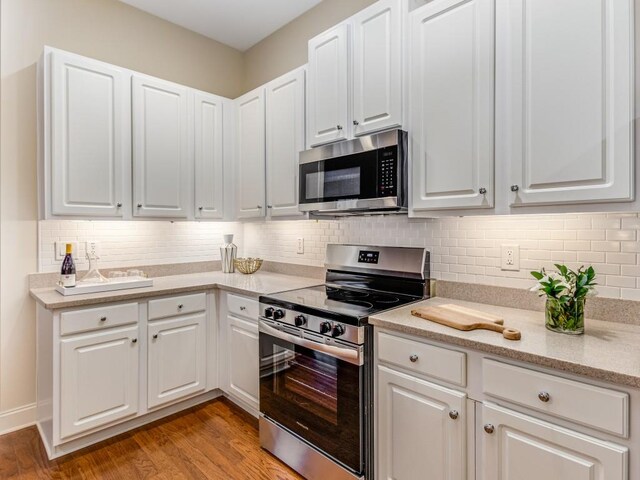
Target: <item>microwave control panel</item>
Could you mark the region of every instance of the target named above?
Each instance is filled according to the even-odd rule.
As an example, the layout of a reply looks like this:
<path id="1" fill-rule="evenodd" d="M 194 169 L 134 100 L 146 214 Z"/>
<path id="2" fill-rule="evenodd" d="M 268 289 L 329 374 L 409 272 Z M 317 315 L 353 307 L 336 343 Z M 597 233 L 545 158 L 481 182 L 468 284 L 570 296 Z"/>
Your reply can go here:
<path id="1" fill-rule="evenodd" d="M 378 196 L 381 197 L 397 196 L 397 147 L 380 148 L 378 160 Z"/>

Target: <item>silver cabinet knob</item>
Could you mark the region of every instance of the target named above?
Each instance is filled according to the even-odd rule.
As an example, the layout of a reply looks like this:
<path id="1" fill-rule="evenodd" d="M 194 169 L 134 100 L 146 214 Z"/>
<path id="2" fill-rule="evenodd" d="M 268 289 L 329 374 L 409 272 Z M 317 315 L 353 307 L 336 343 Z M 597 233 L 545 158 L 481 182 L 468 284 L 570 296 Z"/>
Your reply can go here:
<path id="1" fill-rule="evenodd" d="M 177 308 L 179 309 L 183 309 L 184 305 L 182 304 L 178 304 Z"/>
<path id="2" fill-rule="evenodd" d="M 353 120 L 353 124 L 354 126 L 358 126 L 359 124 L 360 123 L 356 120 Z"/>
<path id="3" fill-rule="evenodd" d="M 152 338 L 154 339 L 158 339 L 158 334 L 154 334 Z"/>
<path id="4" fill-rule="evenodd" d="M 133 344 L 134 343 L 137 343 L 138 339 L 136 338 L 135 338 L 131 340 Z"/>
<path id="5" fill-rule="evenodd" d="M 488 434 L 493 434 L 495 430 L 495 429 L 494 425 L 490 424 L 485 424 L 484 427 L 484 431 Z"/>
<path id="6" fill-rule="evenodd" d="M 137 208 L 142 208 L 143 204 L 142 206 L 142 203 L 138 203 L 137 206 Z"/>
<path id="7" fill-rule="evenodd" d="M 337 125 L 336 127 L 339 131 L 343 129 L 344 128 L 340 125 Z"/>
<path id="8" fill-rule="evenodd" d="M 203 206 L 199 206 L 198 209 L 200 211 L 204 210 L 203 209 Z"/>
<path id="9" fill-rule="evenodd" d="M 449 417 L 454 420 L 456 420 L 459 416 L 459 412 L 455 410 L 451 410 L 449 413 Z"/>
<path id="10" fill-rule="evenodd" d="M 267 205 L 268 210 L 269 209 L 272 209 L 274 207 L 271 205 Z"/>
<path id="11" fill-rule="evenodd" d="M 513 192 L 517 192 L 519 190 L 519 186 L 517 185 L 512 185 L 510 188 L 511 191 Z"/>
<path id="12" fill-rule="evenodd" d="M 538 395 L 539 400 L 545 403 L 549 402 L 550 400 L 550 394 L 547 392 L 541 391 Z"/>
<path id="13" fill-rule="evenodd" d="M 482 187 L 480 189 L 479 187 L 479 192 L 481 195 L 485 195 L 487 192 L 486 188 Z"/>
<path id="14" fill-rule="evenodd" d="M 262 205 L 257 205 L 256 208 L 258 209 L 262 209 Z"/>
<path id="15" fill-rule="evenodd" d="M 101 322 L 105 322 L 107 319 L 107 317 L 105 316 L 101 317 L 100 320 Z"/>
<path id="16" fill-rule="evenodd" d="M 240 306 L 240 310 L 243 311 L 247 310 L 246 309 L 246 306 Z"/>
<path id="17" fill-rule="evenodd" d="M 411 355 L 409 359 L 413 363 L 417 362 L 419 357 L 417 356 L 419 355 L 414 354 L 412 355 Z"/>
<path id="18" fill-rule="evenodd" d="M 120 208 L 124 205 L 120 202 L 119 202 L 116 204 L 117 208 Z"/>

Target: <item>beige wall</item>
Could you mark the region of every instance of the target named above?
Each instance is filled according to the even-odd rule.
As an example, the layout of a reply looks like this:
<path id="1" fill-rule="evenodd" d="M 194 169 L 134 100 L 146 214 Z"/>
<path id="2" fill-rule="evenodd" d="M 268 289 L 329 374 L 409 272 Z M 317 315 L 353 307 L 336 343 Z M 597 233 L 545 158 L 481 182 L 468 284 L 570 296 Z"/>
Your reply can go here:
<path id="1" fill-rule="evenodd" d="M 280 29 L 250 49 L 246 51 L 244 56 L 245 68 L 245 75 L 244 92 L 249 91 L 295 68 L 307 63 L 307 44 L 308 40 L 366 7 L 376 0 L 324 0 L 315 7 Z"/>
<path id="2" fill-rule="evenodd" d="M 36 64 L 45 44 L 64 49 L 232 98 L 240 95 L 243 81 L 243 57 L 241 52 L 142 12 L 115 0 L 1 0 L 1 31 L 0 184 L 0 431 L 9 417 L 3 413 L 35 402 L 35 318 L 34 303 L 27 296 L 27 274 L 36 271 L 37 238 L 36 135 Z"/>

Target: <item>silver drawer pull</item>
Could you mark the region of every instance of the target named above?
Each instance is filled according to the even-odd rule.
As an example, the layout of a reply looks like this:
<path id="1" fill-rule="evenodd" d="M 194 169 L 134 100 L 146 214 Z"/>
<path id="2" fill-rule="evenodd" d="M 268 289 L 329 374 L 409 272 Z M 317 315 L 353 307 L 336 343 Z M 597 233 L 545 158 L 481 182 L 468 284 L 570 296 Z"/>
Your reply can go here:
<path id="1" fill-rule="evenodd" d="M 450 418 L 454 420 L 456 420 L 459 416 L 459 412 L 455 410 L 451 410 L 449 413 Z"/>
<path id="2" fill-rule="evenodd" d="M 177 308 L 180 310 L 183 309 L 184 305 L 182 304 L 178 304 Z"/>
<path id="3" fill-rule="evenodd" d="M 411 355 L 409 359 L 413 363 L 417 362 L 419 357 L 417 356 L 419 355 L 414 354 L 412 355 Z"/>
<path id="4" fill-rule="evenodd" d="M 550 394 L 547 392 L 541 391 L 538 395 L 539 400 L 545 403 L 549 402 L 550 400 Z"/>
<path id="5" fill-rule="evenodd" d="M 484 427 L 484 431 L 488 434 L 493 434 L 495 430 L 495 429 L 494 425 L 490 424 L 485 424 Z"/>
<path id="6" fill-rule="evenodd" d="M 138 339 L 136 338 L 135 338 L 131 340 L 133 344 L 134 343 L 137 343 Z"/>
<path id="7" fill-rule="evenodd" d="M 154 339 L 158 339 L 158 334 L 154 334 L 152 338 Z"/>
<path id="8" fill-rule="evenodd" d="M 107 319 L 107 317 L 105 316 L 101 317 L 100 320 L 101 322 L 105 322 Z"/>
<path id="9" fill-rule="evenodd" d="M 246 309 L 246 307 L 244 306 L 240 306 L 240 310 L 243 311 L 247 310 Z"/>

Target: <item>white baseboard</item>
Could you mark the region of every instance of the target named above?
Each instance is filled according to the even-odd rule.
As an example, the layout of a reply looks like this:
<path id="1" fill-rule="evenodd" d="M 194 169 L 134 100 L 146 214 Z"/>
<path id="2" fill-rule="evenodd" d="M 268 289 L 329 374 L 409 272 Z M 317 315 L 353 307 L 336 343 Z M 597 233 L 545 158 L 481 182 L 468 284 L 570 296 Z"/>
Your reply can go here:
<path id="1" fill-rule="evenodd" d="M 35 424 L 36 416 L 36 405 L 33 403 L 14 409 L 3 412 L 0 412 L 0 435 L 12 432 Z"/>

